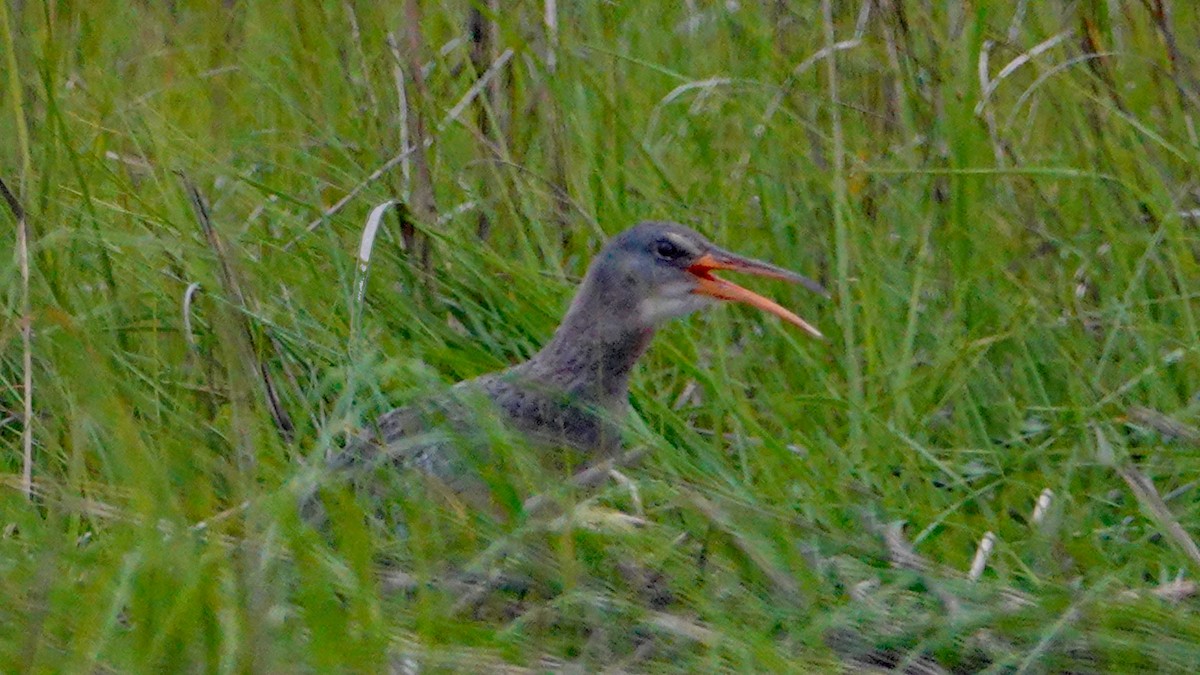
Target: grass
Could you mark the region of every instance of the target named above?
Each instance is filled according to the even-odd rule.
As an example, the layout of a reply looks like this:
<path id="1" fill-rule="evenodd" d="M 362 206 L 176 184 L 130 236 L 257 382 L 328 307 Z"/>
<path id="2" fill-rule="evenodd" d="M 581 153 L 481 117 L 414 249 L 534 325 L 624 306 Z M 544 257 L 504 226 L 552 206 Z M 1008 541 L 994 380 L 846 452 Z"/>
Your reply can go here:
<path id="1" fill-rule="evenodd" d="M 1161 584 L 1200 573 L 1187 545 L 1200 529 L 1197 280 L 1198 177 L 1196 7 L 1187 2 L 761 3 L 479 3 L 161 3 L 96 1 L 0 5 L 0 177 L 27 213 L 28 245 L 12 210 L 5 210 L 0 290 L 0 524 L 0 669 L 37 671 L 499 669 L 830 670 L 859 657 L 992 671 L 1119 670 L 1189 671 L 1200 657 L 1195 598 L 1160 599 Z M 510 484 L 514 516 L 502 523 L 419 493 L 394 496 L 410 527 L 402 533 L 363 526 L 361 499 L 334 500 L 335 535 L 325 538 L 299 521 L 292 491 L 348 431 L 385 409 L 530 355 L 549 335 L 602 238 L 647 217 L 681 220 L 731 248 L 819 277 L 836 293 L 829 303 L 781 285 L 763 286 L 830 336 L 823 344 L 746 310 L 727 308 L 674 324 L 660 334 L 635 379 L 633 437 L 652 451 L 563 522 L 523 516 L 519 500 L 547 489 L 569 504 L 558 477 L 516 472 Z M 446 561 L 485 577 L 498 569 L 529 580 L 529 589 L 485 594 L 476 602 L 450 580 Z M 357 246 L 369 212 L 391 198 L 405 205 L 382 218 L 359 302 Z M 408 590 L 388 590 L 375 563 L 382 555 L 403 561 Z M 978 582 L 964 576 L 986 531 L 997 543 Z M 32 499 L 23 490 L 25 438 L 32 439 Z M 1029 520 L 1044 489 L 1054 496 L 1044 521 Z"/>

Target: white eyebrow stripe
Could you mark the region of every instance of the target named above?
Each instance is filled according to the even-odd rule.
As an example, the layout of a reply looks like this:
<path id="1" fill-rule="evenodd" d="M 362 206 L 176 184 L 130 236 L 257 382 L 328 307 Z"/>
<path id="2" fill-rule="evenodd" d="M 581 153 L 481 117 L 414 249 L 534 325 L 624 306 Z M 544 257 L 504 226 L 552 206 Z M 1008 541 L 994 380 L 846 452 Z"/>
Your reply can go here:
<path id="1" fill-rule="evenodd" d="M 664 236 L 686 252 L 693 254 L 698 253 L 699 251 L 692 241 L 675 233 L 669 232 L 665 232 Z"/>

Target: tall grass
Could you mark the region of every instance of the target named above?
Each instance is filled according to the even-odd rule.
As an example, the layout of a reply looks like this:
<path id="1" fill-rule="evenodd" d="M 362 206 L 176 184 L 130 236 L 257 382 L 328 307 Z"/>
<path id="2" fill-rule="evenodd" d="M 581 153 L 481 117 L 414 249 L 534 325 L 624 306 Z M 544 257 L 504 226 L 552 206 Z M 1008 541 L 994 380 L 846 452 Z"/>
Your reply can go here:
<path id="1" fill-rule="evenodd" d="M 540 669 L 825 670 L 854 659 L 972 669 L 1190 670 L 1200 658 L 1195 600 L 1161 598 L 1200 573 L 1187 545 L 1200 531 L 1197 284 L 1199 8 L 1188 2 L 471 3 L 273 2 L 17 2 L 0 5 L 0 176 L 27 214 L 28 246 L 13 211 L 5 210 L 0 271 L 0 526 L 0 668 L 6 671 Z M 831 303 L 779 285 L 764 289 L 813 320 L 831 339 L 821 343 L 736 307 L 701 315 L 663 330 L 635 378 L 633 438 L 652 452 L 590 495 L 558 487 L 560 476 L 514 476 L 512 517 L 503 522 L 419 493 L 395 496 L 409 526 L 402 533 L 364 526 L 361 499 L 333 499 L 331 537 L 300 522 L 293 494 L 346 433 L 382 410 L 530 355 L 551 333 L 589 259 L 605 236 L 644 218 L 680 220 L 727 246 L 822 278 L 835 292 Z M 405 206 L 383 216 L 359 305 L 359 238 L 371 209 L 393 198 Z M 559 521 L 522 516 L 519 501 L 545 489 L 578 509 Z M 523 578 L 524 590 L 471 591 L 460 580 L 498 574 Z M 986 531 L 997 543 L 979 580 L 963 577 Z M 1044 521 L 1029 516 L 1046 488 L 1054 495 Z M 24 466 L 32 468 L 31 498 L 21 489 Z M 28 292 L 17 263 L 28 253 Z"/>

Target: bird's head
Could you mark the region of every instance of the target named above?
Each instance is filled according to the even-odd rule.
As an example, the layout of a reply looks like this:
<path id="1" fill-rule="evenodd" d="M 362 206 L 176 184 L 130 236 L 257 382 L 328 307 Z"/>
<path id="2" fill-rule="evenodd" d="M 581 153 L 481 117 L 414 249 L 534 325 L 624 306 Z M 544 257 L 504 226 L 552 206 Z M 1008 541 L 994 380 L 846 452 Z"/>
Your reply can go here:
<path id="1" fill-rule="evenodd" d="M 817 282 L 785 269 L 723 250 L 696 232 L 684 226 L 667 222 L 644 222 L 611 239 L 593 262 L 586 282 L 593 286 L 592 290 L 624 305 L 623 311 L 644 326 L 653 327 L 669 319 L 685 315 L 720 301 L 741 302 L 771 313 L 817 337 L 822 337 L 818 330 L 795 314 L 767 298 L 714 274 L 724 270 L 778 279 L 801 284 L 814 291 L 824 295 L 826 291 Z"/>

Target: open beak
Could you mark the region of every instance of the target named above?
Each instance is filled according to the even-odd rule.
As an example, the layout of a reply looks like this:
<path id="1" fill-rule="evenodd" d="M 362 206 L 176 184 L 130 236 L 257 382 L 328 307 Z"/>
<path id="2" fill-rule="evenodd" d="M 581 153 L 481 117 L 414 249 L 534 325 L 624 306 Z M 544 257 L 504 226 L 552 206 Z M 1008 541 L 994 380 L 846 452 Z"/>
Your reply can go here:
<path id="1" fill-rule="evenodd" d="M 760 261 L 743 257 L 715 248 L 704 254 L 686 269 L 699 279 L 694 293 L 711 297 L 721 300 L 745 303 L 772 314 L 799 327 L 818 339 L 824 336 L 813 326 L 795 314 L 772 300 L 727 280 L 715 276 L 713 272 L 717 270 L 728 270 L 798 283 L 819 294 L 827 296 L 827 291 L 816 281 L 779 267 Z"/>

